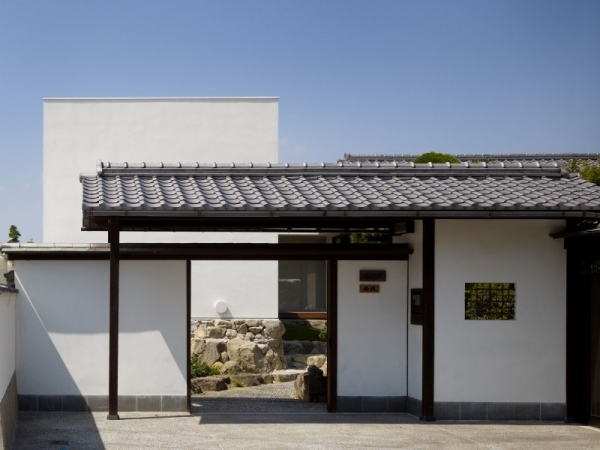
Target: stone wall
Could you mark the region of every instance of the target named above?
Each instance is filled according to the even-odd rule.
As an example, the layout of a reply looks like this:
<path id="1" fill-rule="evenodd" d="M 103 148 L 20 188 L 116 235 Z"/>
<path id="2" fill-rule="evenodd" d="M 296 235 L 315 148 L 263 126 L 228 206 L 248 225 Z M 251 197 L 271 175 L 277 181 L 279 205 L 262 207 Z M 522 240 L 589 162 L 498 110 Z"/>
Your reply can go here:
<path id="1" fill-rule="evenodd" d="M 282 337 L 285 331 L 283 324 L 278 319 L 245 319 L 225 320 L 218 319 L 214 320 L 192 320 L 191 354 L 195 355 L 208 364 L 219 368 L 222 373 L 266 373 L 287 368 L 287 362 L 283 350 Z"/>

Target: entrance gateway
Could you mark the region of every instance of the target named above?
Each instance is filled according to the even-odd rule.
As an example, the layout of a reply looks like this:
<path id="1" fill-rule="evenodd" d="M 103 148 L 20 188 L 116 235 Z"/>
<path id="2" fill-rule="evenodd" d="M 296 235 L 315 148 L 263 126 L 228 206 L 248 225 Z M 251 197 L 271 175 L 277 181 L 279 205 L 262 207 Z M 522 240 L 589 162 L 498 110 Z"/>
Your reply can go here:
<path id="1" fill-rule="evenodd" d="M 251 165 L 247 167 L 187 165 L 100 164 L 97 173 L 83 176 L 83 230 L 109 230 L 110 244 L 99 251 L 93 248 L 80 252 L 80 259 L 111 259 L 111 264 L 96 264 L 93 280 L 97 288 L 60 299 L 76 306 L 81 317 L 90 308 L 106 308 L 99 317 L 109 317 L 106 299 L 111 298 L 110 413 L 118 416 L 119 385 L 129 395 L 145 395 L 126 360 L 144 340 L 146 333 L 178 332 L 163 349 L 163 362 L 177 354 L 177 367 L 169 375 L 179 377 L 177 393 L 146 382 L 147 391 L 166 397 L 184 391 L 184 351 L 173 347 L 189 330 L 169 313 L 169 303 L 148 288 L 159 289 L 161 263 L 177 281 L 179 308 L 183 307 L 185 278 L 175 274 L 185 272 L 185 261 L 197 259 L 252 259 L 320 258 L 329 262 L 340 275 L 328 288 L 337 290 L 337 378 L 331 409 L 369 411 L 397 406 L 397 398 L 365 397 L 354 391 L 369 381 L 358 370 L 353 384 L 344 384 L 342 366 L 344 321 L 364 313 L 389 328 L 387 308 L 372 300 L 367 311 L 358 307 L 384 292 L 391 281 L 357 283 L 361 270 L 386 270 L 382 262 L 410 265 L 404 291 L 420 301 L 419 318 L 410 304 L 407 410 L 425 420 L 442 419 L 482 420 L 563 420 L 570 417 L 575 401 L 571 368 L 577 364 L 572 352 L 581 342 L 572 341 L 570 311 L 582 309 L 571 303 L 566 253 L 560 240 L 549 237 L 565 230 L 571 221 L 600 218 L 600 187 L 564 173 L 555 163 L 526 162 L 470 165 L 415 165 L 392 163 L 293 166 Z M 104 373 L 81 363 L 82 351 L 78 352 L 71 343 L 80 336 L 90 342 L 106 338 L 107 323 L 96 326 L 99 333 L 56 319 L 51 329 L 37 312 L 52 314 L 54 301 L 38 301 L 31 285 L 22 285 L 23 305 L 31 309 L 27 322 L 48 342 L 45 358 L 53 360 L 55 373 L 75 374 L 68 391 L 61 376 L 46 389 L 35 389 L 36 372 L 22 370 L 20 385 L 34 407 L 61 393 L 61 405 L 83 399 L 71 397 L 78 391 L 88 397 L 103 393 Z M 240 244 L 119 244 L 121 231 L 237 231 L 341 234 L 359 231 L 383 231 L 395 236 L 393 245 L 379 245 L 371 251 L 367 245 L 321 245 L 321 250 L 305 245 L 299 247 Z M 11 259 L 34 259 L 35 252 L 49 260 L 61 259 L 58 252 L 42 248 L 31 249 L 2 247 Z M 135 288 L 145 288 L 147 310 L 153 325 L 141 329 L 141 320 L 131 321 L 132 299 L 144 309 L 143 295 L 135 295 Z M 32 267 L 33 261 L 17 261 L 15 272 L 21 280 Z M 364 330 L 364 337 L 378 344 L 377 330 Z M 346 281 L 340 274 L 347 263 L 350 271 L 359 270 Z M 372 259 L 374 266 L 356 267 L 353 263 Z M 119 312 L 129 328 L 117 329 Z M 143 267 L 153 269 L 153 279 L 144 278 Z M 341 293 L 351 299 L 345 310 Z M 21 338 L 28 349 L 36 342 Z M 124 354 L 117 357 L 120 344 Z"/>
<path id="2" fill-rule="evenodd" d="M 375 388 L 370 396 L 376 398 L 379 403 L 376 407 L 391 412 L 402 412 L 407 410 L 407 301 L 406 288 L 407 272 L 406 261 L 412 250 L 405 244 L 369 245 L 329 244 L 119 244 L 118 219 L 111 219 L 109 232 L 110 246 L 110 302 L 109 419 L 118 419 L 119 303 L 119 266 L 121 260 L 145 260 L 154 259 L 186 261 L 187 297 L 186 329 L 191 317 L 191 260 L 295 260 L 306 259 L 327 261 L 328 388 L 327 407 L 329 412 L 338 411 L 338 400 L 343 410 L 360 408 L 368 410 L 369 406 L 357 406 L 363 396 L 354 394 L 365 391 L 364 380 L 368 378 Z M 383 270 L 389 272 L 389 279 L 373 299 L 361 299 L 359 271 L 364 270 Z M 363 335 L 355 331 L 364 327 L 374 330 L 381 340 L 376 351 L 370 348 Z M 190 410 L 190 373 L 188 360 L 186 377 L 188 381 L 187 400 Z M 397 374 L 391 384 L 388 378 L 377 380 L 378 375 L 391 373 Z M 382 367 L 378 352 L 385 354 L 390 365 Z M 369 313 L 372 309 L 388 312 L 382 318 Z M 342 361 L 343 378 L 338 377 L 338 361 Z M 186 355 L 190 354 L 188 337 Z M 372 371 L 373 366 L 384 370 Z M 337 383 L 340 378 L 343 382 L 339 388 Z M 339 327 L 340 320 L 345 326 Z"/>
<path id="3" fill-rule="evenodd" d="M 202 231 L 341 232 L 385 230 L 389 233 L 410 228 L 414 219 L 422 219 L 421 247 L 422 351 L 420 414 L 422 420 L 434 420 L 435 348 L 436 238 L 436 221 L 452 224 L 448 219 L 499 219 L 536 220 L 600 218 L 600 188 L 565 175 L 556 163 L 505 163 L 474 165 L 420 165 L 377 162 L 373 164 L 302 166 L 251 165 L 247 167 L 195 165 L 149 166 L 145 164 L 99 165 L 96 174 L 83 177 L 83 230 L 109 230 L 111 260 L 109 418 L 117 418 L 118 380 L 118 335 L 120 231 Z M 481 377 L 466 390 L 464 386 L 447 389 L 453 382 L 438 378 L 438 411 L 448 418 L 566 418 L 565 404 L 573 401 L 556 393 L 556 382 L 561 382 L 559 359 L 517 367 L 525 375 L 513 377 L 521 383 L 530 377 L 535 389 L 505 383 L 512 376 L 500 374 L 497 385 L 506 384 L 506 395 L 496 396 L 481 383 Z M 328 363 L 331 381 L 328 410 L 336 411 L 339 392 L 337 384 L 338 356 L 334 338 L 329 343 L 333 364 Z M 330 333 L 338 337 L 337 318 L 346 311 L 333 301 L 338 295 L 330 295 L 329 315 L 335 318 L 330 324 Z M 482 403 L 465 402 L 469 397 L 452 401 L 452 393 L 462 391 L 475 398 L 499 399 Z M 500 282 L 515 289 L 511 279 L 466 279 L 465 290 L 475 282 Z M 339 261 L 350 258 L 327 256 L 331 275 L 339 270 Z M 329 279 L 329 291 L 339 292 L 339 280 Z M 547 368 L 555 365 L 558 376 L 553 382 Z M 354 386 L 341 383 L 342 393 L 350 393 Z M 492 274 L 507 272 L 519 278 L 505 265 Z M 555 325 L 549 322 L 542 334 L 551 333 Z M 512 354 L 504 352 L 498 358 L 511 361 Z M 556 253 L 555 245 L 539 243 L 543 246 Z M 547 222 L 551 231 L 561 222 Z M 360 374 L 359 384 L 365 384 L 364 374 Z M 502 346 L 492 343 L 493 352 Z M 549 379 L 541 381 L 537 373 Z M 444 365 L 448 356 L 442 355 Z"/>

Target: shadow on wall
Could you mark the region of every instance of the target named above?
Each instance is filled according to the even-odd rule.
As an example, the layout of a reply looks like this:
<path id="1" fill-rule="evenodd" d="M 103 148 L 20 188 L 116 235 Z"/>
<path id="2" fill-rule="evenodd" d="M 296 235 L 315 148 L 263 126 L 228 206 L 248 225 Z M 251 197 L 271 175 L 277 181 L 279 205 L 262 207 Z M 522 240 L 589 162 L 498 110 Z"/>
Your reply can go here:
<path id="1" fill-rule="evenodd" d="M 37 309 L 26 288 L 17 277 L 19 296 L 17 303 L 17 318 L 20 337 L 17 341 L 17 381 L 25 373 L 32 374 L 35 380 L 47 377 L 61 380 L 61 386 L 57 388 L 54 395 L 40 395 L 32 393 L 18 395 L 19 416 L 12 448 L 48 448 L 62 445 L 85 444 L 95 448 L 102 448 L 103 446 L 98 430 L 91 414 L 91 410 L 103 406 L 96 398 L 86 398 L 82 395 L 54 344 L 46 327 L 46 320 L 51 321 L 44 309 Z M 40 423 L 40 415 L 29 411 L 59 412 L 64 410 L 82 412 L 82 420 L 86 424 L 85 431 L 77 441 L 63 439 L 59 433 L 53 433 L 52 437 L 39 432 L 40 428 L 56 430 L 56 422 L 65 420 L 62 415 L 53 414 L 45 416 L 46 425 Z M 44 354 L 43 358 L 30 358 L 19 353 L 31 347 L 36 347 L 36 354 Z M 27 436 L 27 443 L 24 447 L 19 444 Z M 31 430 L 30 423 L 35 419 L 35 427 Z M 51 368 L 46 365 L 46 361 L 52 361 Z M 19 388 L 19 380 L 16 387 Z"/>
<path id="2" fill-rule="evenodd" d="M 108 261 L 16 261 L 16 278 L 20 292 L 18 301 L 17 384 L 19 392 L 19 406 L 22 411 L 108 411 L 109 267 Z M 121 295 L 119 361 L 119 409 L 144 411 L 185 410 L 187 406 L 186 353 L 188 333 L 185 312 L 185 262 L 172 266 L 172 273 L 164 274 L 165 262 L 150 262 L 121 263 Z"/>

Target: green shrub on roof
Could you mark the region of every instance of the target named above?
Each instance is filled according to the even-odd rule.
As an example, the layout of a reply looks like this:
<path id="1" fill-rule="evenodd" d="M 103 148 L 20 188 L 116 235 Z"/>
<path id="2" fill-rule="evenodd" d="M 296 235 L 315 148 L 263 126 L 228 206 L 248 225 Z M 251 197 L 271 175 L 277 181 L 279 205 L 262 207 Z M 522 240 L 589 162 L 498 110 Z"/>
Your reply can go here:
<path id="1" fill-rule="evenodd" d="M 460 163 L 461 161 L 453 155 L 441 153 L 433 152 L 428 152 L 423 154 L 422 154 L 416 158 L 411 162 L 416 163 L 447 163 L 445 162 L 454 163 Z"/>

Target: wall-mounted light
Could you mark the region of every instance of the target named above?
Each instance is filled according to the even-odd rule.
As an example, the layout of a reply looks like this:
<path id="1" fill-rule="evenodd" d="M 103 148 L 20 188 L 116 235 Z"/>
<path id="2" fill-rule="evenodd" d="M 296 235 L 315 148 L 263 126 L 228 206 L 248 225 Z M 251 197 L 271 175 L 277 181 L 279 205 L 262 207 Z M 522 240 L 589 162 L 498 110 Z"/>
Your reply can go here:
<path id="1" fill-rule="evenodd" d="M 227 304 L 223 301 L 218 301 L 215 305 L 215 309 L 218 314 L 224 314 L 228 309 L 228 308 Z"/>

